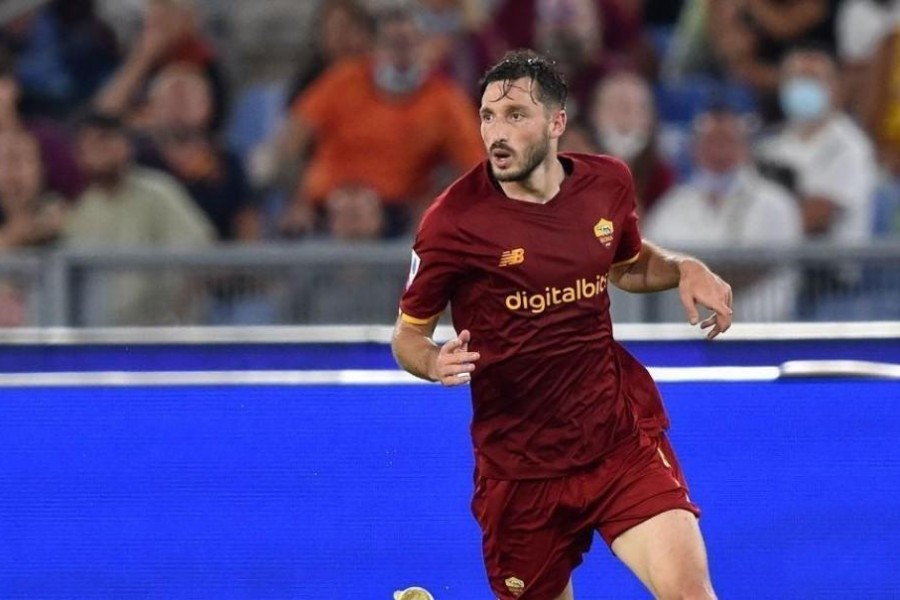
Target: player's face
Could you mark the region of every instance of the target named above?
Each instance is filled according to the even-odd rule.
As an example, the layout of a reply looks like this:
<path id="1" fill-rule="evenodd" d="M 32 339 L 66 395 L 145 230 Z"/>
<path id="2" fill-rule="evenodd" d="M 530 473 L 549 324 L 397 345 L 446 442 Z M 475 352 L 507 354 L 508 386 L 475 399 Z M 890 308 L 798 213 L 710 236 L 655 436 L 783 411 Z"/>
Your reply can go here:
<path id="1" fill-rule="evenodd" d="M 512 82 L 494 82 L 488 85 L 482 98 L 480 113 L 482 137 L 488 154 L 493 174 L 499 182 L 525 181 L 547 157 L 551 149 L 551 140 L 558 139 L 564 125 L 564 118 L 560 110 L 553 112 L 536 100 L 532 91 L 533 80 L 523 78 Z"/>

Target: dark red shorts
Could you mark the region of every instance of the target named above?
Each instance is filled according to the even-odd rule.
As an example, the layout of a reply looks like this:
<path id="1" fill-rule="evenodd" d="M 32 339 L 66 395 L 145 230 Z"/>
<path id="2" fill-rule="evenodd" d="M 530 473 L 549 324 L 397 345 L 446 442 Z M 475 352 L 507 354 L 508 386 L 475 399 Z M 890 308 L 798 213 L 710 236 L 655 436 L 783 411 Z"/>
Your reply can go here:
<path id="1" fill-rule="evenodd" d="M 483 555 L 491 587 L 498 598 L 544 600 L 555 598 L 565 589 L 574 568 L 582 562 L 583 554 L 589 550 L 596 530 L 608 545 L 626 530 L 656 515 L 671 509 L 685 509 L 699 516 L 699 509 L 689 499 L 686 483 L 668 439 L 662 435 L 656 439 L 644 438 L 619 449 L 600 463 L 582 472 L 559 478 L 515 481 L 488 479 L 477 475 L 472 510 L 483 531 Z"/>

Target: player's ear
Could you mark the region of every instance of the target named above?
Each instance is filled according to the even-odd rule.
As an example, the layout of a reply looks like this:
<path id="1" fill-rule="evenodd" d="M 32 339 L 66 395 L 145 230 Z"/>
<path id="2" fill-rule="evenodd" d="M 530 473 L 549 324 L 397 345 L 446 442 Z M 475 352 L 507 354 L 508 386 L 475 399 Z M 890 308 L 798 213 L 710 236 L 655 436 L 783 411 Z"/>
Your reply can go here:
<path id="1" fill-rule="evenodd" d="M 549 133 L 551 138 L 557 139 L 561 137 L 566 129 L 567 119 L 567 114 L 564 108 L 559 108 L 551 110 L 549 129 L 550 129 Z"/>

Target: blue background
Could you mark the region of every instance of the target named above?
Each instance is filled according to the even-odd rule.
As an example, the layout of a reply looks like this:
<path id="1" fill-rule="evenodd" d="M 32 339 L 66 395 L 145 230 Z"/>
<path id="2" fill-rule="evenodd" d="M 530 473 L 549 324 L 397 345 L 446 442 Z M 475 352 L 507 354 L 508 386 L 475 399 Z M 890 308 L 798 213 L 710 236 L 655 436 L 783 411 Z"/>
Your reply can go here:
<path id="1" fill-rule="evenodd" d="M 479 533 L 469 512 L 472 462 L 468 433 L 468 390 L 422 386 L 276 387 L 58 388 L 0 390 L 0 598 L 105 598 L 390 599 L 393 590 L 416 584 L 429 588 L 439 600 L 476 600 L 490 597 L 481 566 Z M 832 379 L 757 383 L 682 383 L 661 385 L 674 424 L 672 436 L 702 516 L 719 598 L 897 598 L 900 594 L 900 382 Z M 577 599 L 648 597 L 598 540 L 574 579 Z"/>

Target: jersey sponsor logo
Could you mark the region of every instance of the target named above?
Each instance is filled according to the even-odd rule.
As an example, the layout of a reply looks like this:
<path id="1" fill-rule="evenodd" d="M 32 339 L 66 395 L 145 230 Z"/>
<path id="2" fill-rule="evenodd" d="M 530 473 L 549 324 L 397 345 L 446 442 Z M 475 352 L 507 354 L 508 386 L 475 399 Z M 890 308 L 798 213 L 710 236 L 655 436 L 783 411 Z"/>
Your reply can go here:
<path id="1" fill-rule="evenodd" d="M 597 238 L 604 246 L 609 247 L 614 239 L 614 226 L 612 222 L 602 217 L 593 227 L 594 234 Z"/>
<path id="2" fill-rule="evenodd" d="M 411 251 L 411 257 L 410 268 L 406 285 L 407 289 L 411 285 L 418 271 L 421 262 L 420 258 L 415 251 Z"/>
<path id="3" fill-rule="evenodd" d="M 592 280 L 585 278 L 578 279 L 571 286 L 557 287 L 545 287 L 544 291 L 535 293 L 525 291 L 521 291 L 508 295 L 505 299 L 505 305 L 508 310 L 513 311 L 525 310 L 538 315 L 551 307 L 575 302 L 585 299 L 590 299 L 603 293 L 607 289 L 608 275 L 598 275 Z"/>
<path id="4" fill-rule="evenodd" d="M 512 595 L 517 597 L 523 594 L 525 590 L 525 585 L 524 581 L 518 578 L 514 577 L 509 577 L 504 580 L 506 586 Z"/>
<path id="5" fill-rule="evenodd" d="M 501 255 L 499 262 L 499 267 L 504 267 L 521 264 L 525 261 L 525 248 L 515 248 L 515 249 L 504 251 Z"/>

